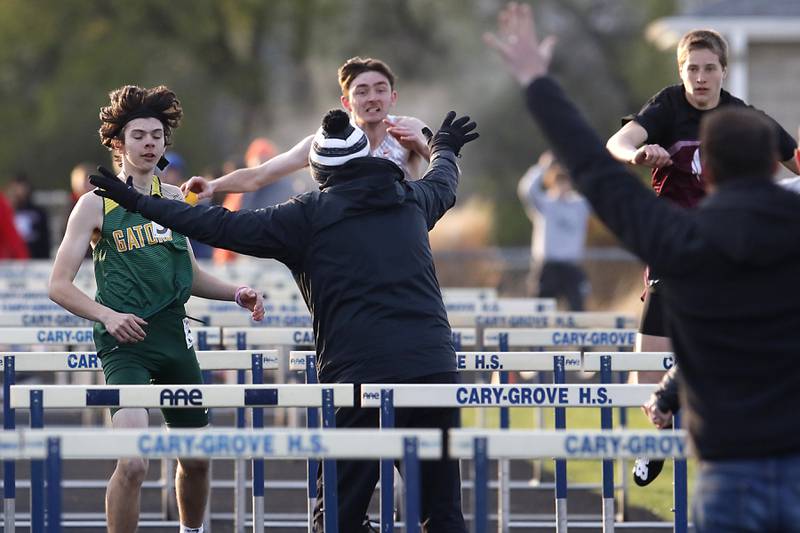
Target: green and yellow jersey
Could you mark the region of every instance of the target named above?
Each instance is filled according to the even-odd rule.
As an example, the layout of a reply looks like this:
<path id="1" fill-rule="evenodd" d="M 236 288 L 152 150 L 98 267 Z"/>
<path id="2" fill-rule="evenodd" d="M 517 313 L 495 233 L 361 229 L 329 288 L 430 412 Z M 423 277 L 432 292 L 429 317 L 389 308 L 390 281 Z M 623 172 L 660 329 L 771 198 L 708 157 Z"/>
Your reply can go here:
<path id="1" fill-rule="evenodd" d="M 93 251 L 94 270 L 97 288 L 96 301 L 118 312 L 134 314 L 145 319 L 174 304 L 183 305 L 189 298 L 193 279 L 192 266 L 187 238 L 145 218 L 141 214 L 129 212 L 110 199 L 103 198 L 103 219 L 100 237 Z M 153 176 L 150 194 L 162 196 L 162 186 L 158 177 Z"/>

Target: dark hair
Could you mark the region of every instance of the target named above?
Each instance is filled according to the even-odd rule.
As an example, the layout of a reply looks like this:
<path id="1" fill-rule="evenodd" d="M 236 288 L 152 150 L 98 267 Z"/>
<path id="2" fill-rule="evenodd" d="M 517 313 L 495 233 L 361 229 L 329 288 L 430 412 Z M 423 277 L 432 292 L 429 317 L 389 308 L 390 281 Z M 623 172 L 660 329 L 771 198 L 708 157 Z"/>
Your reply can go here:
<path id="1" fill-rule="evenodd" d="M 700 128 L 700 143 L 703 166 L 711 170 L 714 181 L 720 183 L 734 178 L 771 179 L 778 155 L 777 144 L 777 136 L 774 124 L 760 112 L 747 108 L 734 108 L 728 107 L 712 111 L 703 117 Z"/>
<path id="2" fill-rule="evenodd" d="M 147 89 L 132 85 L 126 85 L 109 93 L 110 105 L 102 107 L 99 114 L 101 124 L 99 131 L 101 143 L 111 149 L 117 148 L 125 125 L 132 120 L 138 118 L 156 118 L 163 124 L 165 146 L 171 145 L 170 141 L 172 130 L 178 127 L 182 116 L 182 110 L 180 102 L 173 91 L 163 85 Z"/>
<path id="3" fill-rule="evenodd" d="M 353 80 L 362 73 L 370 71 L 375 71 L 385 76 L 389 82 L 390 88 L 394 88 L 396 77 L 387 64 L 380 60 L 372 58 L 362 58 L 357 56 L 347 60 L 338 70 L 338 77 L 340 86 L 343 94 L 346 95 Z"/>

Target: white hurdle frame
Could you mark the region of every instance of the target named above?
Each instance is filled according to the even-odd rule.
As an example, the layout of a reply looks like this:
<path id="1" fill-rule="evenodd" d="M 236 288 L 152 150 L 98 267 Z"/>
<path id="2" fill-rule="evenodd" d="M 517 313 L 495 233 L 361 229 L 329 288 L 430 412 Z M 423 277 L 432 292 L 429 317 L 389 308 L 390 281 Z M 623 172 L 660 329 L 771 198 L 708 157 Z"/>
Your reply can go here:
<path id="1" fill-rule="evenodd" d="M 488 533 L 486 481 L 488 469 L 488 459 L 502 460 L 511 458 L 526 459 L 533 457 L 571 459 L 601 459 L 605 462 L 615 458 L 630 458 L 645 454 L 650 457 L 676 458 L 685 457 L 687 452 L 687 437 L 684 431 L 665 432 L 649 431 L 642 432 L 628 431 L 519 431 L 454 429 L 449 431 L 449 457 L 474 458 L 474 483 L 475 533 Z M 680 522 L 676 516 L 675 531 L 686 531 L 688 526 L 685 515 Z M 522 527 L 551 527 L 553 523 L 541 523 L 531 522 L 518 524 Z M 557 520 L 556 531 L 567 531 L 561 529 Z M 605 521 L 602 531 L 608 531 Z M 628 524 L 635 527 L 640 524 Z"/>
<path id="2" fill-rule="evenodd" d="M 100 361 L 95 351 L 71 351 L 69 352 L 0 352 L 0 369 L 3 373 L 4 390 L 13 383 L 15 371 L 35 372 L 52 371 L 79 372 L 90 371 L 101 371 Z M 224 370 L 252 370 L 255 364 L 253 356 L 257 356 L 262 370 L 274 370 L 278 368 L 278 355 L 276 350 L 198 350 L 196 353 L 201 371 Z M 7 524 L 14 524 L 16 508 L 15 504 L 16 496 L 14 488 L 16 482 L 14 465 L 5 463 L 4 470 L 4 519 Z M 162 475 L 158 483 L 162 490 L 162 510 L 163 518 L 167 518 L 170 495 L 174 488 L 174 479 L 171 475 L 172 462 L 169 458 L 162 462 Z M 42 328 L 34 334 L 38 338 L 49 338 L 78 337 L 74 333 L 74 329 L 66 328 L 67 333 L 63 333 L 64 328 Z M 192 331 L 197 334 L 199 345 L 207 345 L 209 337 L 218 344 L 220 336 L 219 328 L 196 328 Z M 10 392 L 6 389 L 3 402 L 6 429 L 13 429 L 13 416 L 5 411 Z M 30 337 L 32 328 L 24 328 L 22 332 L 15 332 L 16 339 L 25 339 Z M 236 469 L 235 475 L 244 485 L 244 476 L 243 465 Z M 8 357 L 12 358 L 8 363 L 13 366 L 10 372 L 6 371 L 5 365 Z M 210 506 L 207 506 L 207 522 L 211 523 Z M 77 328 L 83 330 L 92 328 Z M 60 332 L 52 335 L 53 331 Z"/>
<path id="3" fill-rule="evenodd" d="M 14 409 L 30 409 L 32 427 L 42 428 L 43 424 L 43 411 L 47 408 L 103 408 L 114 407 L 159 408 L 164 407 L 165 393 L 169 408 L 254 407 L 322 407 L 326 417 L 325 427 L 334 427 L 333 412 L 334 407 L 353 407 L 353 384 L 301 385 L 171 385 L 68 386 L 40 385 L 36 386 L 15 385 L 10 387 L 9 408 Z M 260 477 L 254 467 L 253 496 L 253 519 L 255 531 L 262 532 L 264 527 L 263 468 Z"/>
<path id="4" fill-rule="evenodd" d="M 439 459 L 442 454 L 442 436 L 439 430 L 412 430 L 382 431 L 357 429 L 299 430 L 276 429 L 256 431 L 239 430 L 229 431 L 216 430 L 155 432 L 150 430 L 119 430 L 112 432 L 92 430 L 77 431 L 73 430 L 59 431 L 31 430 L 0 434 L 0 458 L 42 460 L 47 457 L 48 477 L 47 519 L 45 522 L 45 499 L 36 507 L 35 514 L 41 518 L 41 532 L 46 522 L 48 533 L 61 533 L 61 459 L 138 457 L 159 458 L 178 455 L 182 457 L 207 458 L 218 457 L 276 459 L 316 457 L 331 465 L 335 464 L 334 459 L 377 459 L 382 457 L 403 458 L 408 482 L 406 496 L 406 511 L 409 517 L 415 517 L 407 531 L 419 533 L 419 459 Z M 333 483 L 326 483 L 325 494 L 333 504 L 326 510 L 324 519 L 326 531 L 338 532 L 337 519 L 336 469 L 332 468 L 324 472 L 326 480 L 333 476 Z"/>
<path id="5" fill-rule="evenodd" d="M 508 351 L 513 347 L 535 347 L 550 349 L 554 347 L 593 347 L 608 346 L 632 348 L 635 344 L 636 329 L 608 329 L 532 328 L 484 328 L 483 333 L 483 348 L 497 348 L 501 351 Z M 555 464 L 556 492 L 556 515 L 565 528 L 567 519 L 566 462 L 558 459 Z M 509 533 L 510 512 L 508 499 L 498 501 L 498 532 Z M 556 407 L 554 415 L 556 429 L 566 429 L 566 414 L 563 408 Z M 510 473 L 508 460 L 501 460 L 498 466 L 498 477 L 507 483 Z M 509 428 L 509 414 L 507 408 L 500 408 L 500 428 Z M 554 383 L 565 383 L 564 367 L 559 366 L 554 369 Z M 507 373 L 499 372 L 500 383 L 507 383 Z M 626 489 L 623 480 L 623 494 Z"/>
<path id="6" fill-rule="evenodd" d="M 547 385 L 471 385 L 427 384 L 423 385 L 405 384 L 364 384 L 361 388 L 361 407 L 380 407 L 384 412 L 387 408 L 383 403 L 386 397 L 393 408 L 422 407 L 512 407 L 525 406 L 548 407 L 632 407 L 642 405 L 658 386 L 654 385 L 567 385 L 563 384 Z M 566 472 L 564 467 L 563 479 L 556 478 L 556 523 L 558 532 L 564 532 L 567 528 L 566 499 Z M 508 527 L 508 523 L 503 524 L 501 515 L 504 502 L 502 494 L 498 503 L 498 529 Z M 613 513 L 610 520 L 613 532 Z M 608 521 L 604 516 L 604 525 Z"/>

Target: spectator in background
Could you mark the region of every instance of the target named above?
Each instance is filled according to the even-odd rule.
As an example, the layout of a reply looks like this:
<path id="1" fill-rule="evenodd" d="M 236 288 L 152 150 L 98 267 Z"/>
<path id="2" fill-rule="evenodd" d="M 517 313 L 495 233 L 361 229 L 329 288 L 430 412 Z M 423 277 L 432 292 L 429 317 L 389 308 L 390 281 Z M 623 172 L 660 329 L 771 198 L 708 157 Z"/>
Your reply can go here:
<path id="1" fill-rule="evenodd" d="M 161 178 L 163 182 L 179 187 L 185 181 L 186 167 L 184 158 L 178 152 L 170 151 L 164 154 L 164 159 L 168 165 L 161 170 L 156 169 L 156 173 Z M 196 259 L 211 259 L 214 251 L 214 248 L 202 242 L 190 239 L 190 242 Z"/>
<path id="2" fill-rule="evenodd" d="M 17 259 L 29 259 L 29 254 L 25 242 L 20 236 L 16 229 L 14 222 L 14 213 L 13 209 L 1 191 L 0 193 L 0 260 Z"/>
<path id="3" fill-rule="evenodd" d="M 228 193 L 221 205 L 230 211 L 237 211 L 241 209 L 256 209 L 281 203 L 295 195 L 304 192 L 305 188 L 301 186 L 296 189 L 295 182 L 290 176 L 284 176 L 258 190 L 246 193 Z M 278 154 L 278 150 L 271 141 L 263 137 L 258 137 L 251 142 L 245 153 L 244 160 L 246 168 L 256 168 Z M 239 255 L 229 250 L 214 248 L 213 258 L 215 263 L 225 263 L 236 259 Z"/>
<path id="4" fill-rule="evenodd" d="M 81 162 L 73 168 L 70 175 L 71 197 L 72 209 L 80 197 L 93 189 L 93 187 L 89 182 L 89 175 L 95 171 L 97 165 L 87 162 Z M 86 259 L 92 259 L 92 251 L 91 246 L 87 245 L 84 257 Z"/>
<path id="5" fill-rule="evenodd" d="M 89 182 L 89 175 L 95 171 L 96 165 L 88 162 L 81 162 L 72 169 L 70 176 L 71 192 L 72 203 L 73 207 L 75 204 L 82 195 L 92 190 L 93 188 Z"/>
<path id="6" fill-rule="evenodd" d="M 291 176 L 285 176 L 267 185 L 256 191 L 245 193 L 241 196 L 241 208 L 248 209 L 256 209 L 281 203 L 298 194 L 309 190 L 299 179 L 295 179 Z M 277 148 L 268 138 L 260 137 L 252 140 L 245 153 L 245 167 L 254 168 L 271 159 L 279 153 Z"/>
<path id="7" fill-rule="evenodd" d="M 570 179 L 563 167 L 554 160 L 551 152 L 547 151 L 540 156 L 537 164 L 531 167 L 519 181 L 517 193 L 533 225 L 530 285 L 532 295 L 541 297 L 554 298 L 565 297 L 571 311 L 583 311 L 586 297 L 591 287 L 580 263 L 583 259 L 590 208 L 588 202 L 573 189 Z"/>
<path id="8" fill-rule="evenodd" d="M 185 180 L 185 172 L 186 168 L 184 158 L 177 153 L 172 151 L 165 153 L 164 158 L 168 164 L 161 172 L 161 177 L 162 181 L 179 187 Z"/>
<path id="9" fill-rule="evenodd" d="M 33 190 L 29 178 L 23 173 L 19 173 L 13 179 L 8 189 L 9 201 L 14 210 L 14 224 L 20 236 L 25 242 L 31 259 L 50 259 L 50 233 L 49 216 L 43 208 L 34 204 L 32 197 Z"/>

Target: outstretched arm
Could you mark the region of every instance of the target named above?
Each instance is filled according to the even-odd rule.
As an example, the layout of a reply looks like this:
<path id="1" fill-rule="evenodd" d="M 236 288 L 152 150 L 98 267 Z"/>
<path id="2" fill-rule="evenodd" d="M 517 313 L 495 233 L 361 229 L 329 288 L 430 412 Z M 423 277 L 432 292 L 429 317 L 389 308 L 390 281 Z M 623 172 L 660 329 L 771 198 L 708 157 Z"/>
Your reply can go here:
<path id="1" fill-rule="evenodd" d="M 590 202 L 599 218 L 617 235 L 628 248 L 649 264 L 664 272 L 692 268 L 700 253 L 705 247 L 687 213 L 658 199 L 610 155 L 605 146 L 574 105 L 565 95 L 557 83 L 546 75 L 552 51 L 552 39 L 546 39 L 540 43 L 533 25 L 533 16 L 529 5 L 511 3 L 499 15 L 500 35 L 488 35 L 484 38 L 490 46 L 496 49 L 512 73 L 525 89 L 529 110 L 550 142 L 558 158 L 567 168 L 577 187 Z"/>
<path id="2" fill-rule="evenodd" d="M 99 174 L 90 176 L 90 183 L 98 188 L 94 194 L 112 199 L 128 211 L 138 212 L 149 219 L 189 237 L 215 246 L 251 256 L 275 258 L 294 270 L 299 264 L 304 246 L 309 234 L 308 224 L 302 204 L 297 198 L 279 205 L 260 209 L 231 212 L 220 206 L 191 206 L 182 201 L 141 194 L 134 189 L 129 179 L 127 184 L 116 178 L 110 170 L 100 167 Z"/>
<path id="3" fill-rule="evenodd" d="M 308 136 L 302 140 L 289 150 L 274 157 L 256 167 L 239 169 L 214 180 L 210 181 L 198 176 L 193 177 L 180 187 L 184 195 L 190 191 L 197 193 L 199 200 L 210 197 L 217 192 L 227 192 L 238 193 L 255 191 L 291 173 L 308 166 L 308 154 L 312 144 L 313 136 Z"/>

